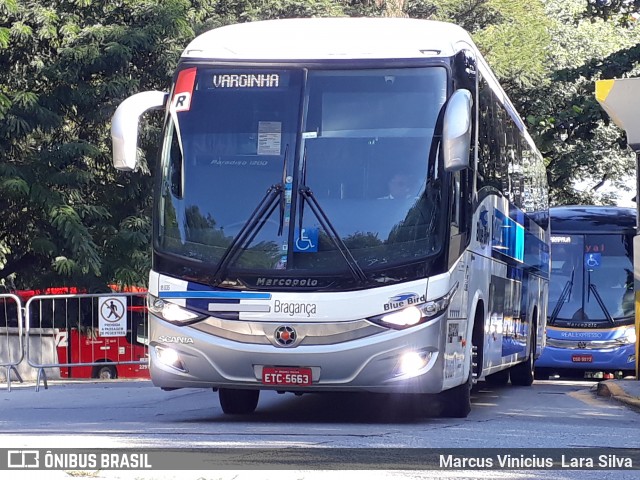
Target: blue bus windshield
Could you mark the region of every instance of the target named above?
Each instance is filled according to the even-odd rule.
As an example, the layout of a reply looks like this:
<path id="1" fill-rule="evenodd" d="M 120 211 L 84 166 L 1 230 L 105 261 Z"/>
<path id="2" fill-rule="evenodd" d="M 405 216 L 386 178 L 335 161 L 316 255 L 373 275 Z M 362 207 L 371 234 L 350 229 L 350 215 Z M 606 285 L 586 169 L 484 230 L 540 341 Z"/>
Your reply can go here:
<path id="1" fill-rule="evenodd" d="M 549 305 L 550 323 L 570 327 L 600 327 L 611 326 L 612 319 L 617 324 L 633 318 L 634 312 L 632 241 L 631 235 L 568 235 L 556 234 L 552 239 L 552 247 L 551 252 L 552 266 L 549 290 Z"/>

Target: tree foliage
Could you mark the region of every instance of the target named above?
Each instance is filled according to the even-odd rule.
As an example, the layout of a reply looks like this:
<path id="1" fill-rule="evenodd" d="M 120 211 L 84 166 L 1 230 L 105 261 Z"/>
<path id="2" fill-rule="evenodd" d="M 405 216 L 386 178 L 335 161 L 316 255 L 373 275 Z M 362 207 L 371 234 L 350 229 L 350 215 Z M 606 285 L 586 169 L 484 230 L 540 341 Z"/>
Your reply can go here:
<path id="1" fill-rule="evenodd" d="M 627 192 L 627 197 L 632 197 L 628 184 L 628 172 L 634 171 L 634 155 L 627 149 L 624 133 L 610 123 L 609 118 L 595 99 L 595 80 L 637 75 L 640 56 L 640 29 L 621 22 L 621 16 L 606 19 L 590 15 L 584 0 L 551 0 L 546 3 L 547 16 L 552 19 L 550 51 L 554 62 L 546 81 L 524 93 L 521 97 L 527 99 L 522 108 L 538 144 L 548 161 L 547 172 L 551 189 L 551 201 L 556 204 L 579 203 L 612 203 L 616 201 L 614 190 Z"/>
<path id="2" fill-rule="evenodd" d="M 141 137 L 142 166 L 133 174 L 118 173 L 111 167 L 110 120 L 119 102 L 136 91 L 167 88 L 181 51 L 197 33 L 224 24 L 280 17 L 340 15 L 346 10 L 357 12 L 360 8 L 375 11 L 379 6 L 365 1 L 338 2 L 330 0 L 225 1 L 205 0 L 110 0 L 36 1 L 0 0 L 0 7 L 0 207 L 4 213 L 0 233 L 0 282 L 12 286 L 29 288 L 53 285 L 78 285 L 90 288 L 112 283 L 144 284 L 150 264 L 152 171 L 159 143 L 159 118 L 149 118 Z"/>
<path id="3" fill-rule="evenodd" d="M 113 282 L 142 283 L 149 265 L 148 252 L 150 237 L 150 171 L 146 165 L 133 175 L 118 174 L 111 166 L 109 129 L 110 119 L 119 101 L 138 90 L 165 88 L 182 46 L 194 33 L 189 22 L 190 4 L 183 0 L 116 2 L 78 0 L 71 2 L 3 2 L 0 49 L 0 156 L 0 204 L 3 214 L 3 226 L 0 232 L 0 275 L 4 281 L 13 280 L 18 287 L 34 287 L 61 284 L 73 284 L 91 287 Z M 153 156 L 158 130 L 150 126 L 144 137 L 143 150 Z"/>

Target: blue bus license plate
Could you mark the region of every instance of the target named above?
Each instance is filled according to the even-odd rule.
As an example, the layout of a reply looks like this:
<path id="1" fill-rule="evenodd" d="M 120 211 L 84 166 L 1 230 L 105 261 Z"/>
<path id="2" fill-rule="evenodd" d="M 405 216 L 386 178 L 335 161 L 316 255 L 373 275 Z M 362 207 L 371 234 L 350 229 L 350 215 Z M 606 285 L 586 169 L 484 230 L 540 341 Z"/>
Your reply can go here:
<path id="1" fill-rule="evenodd" d="M 286 367 L 263 367 L 262 374 L 262 383 L 266 385 L 299 385 L 303 386 L 312 384 L 312 372 L 310 368 Z"/>
<path id="2" fill-rule="evenodd" d="M 572 362 L 577 363 L 591 363 L 593 360 L 593 356 L 590 354 L 583 354 L 585 355 L 575 354 L 577 355 L 572 355 Z"/>

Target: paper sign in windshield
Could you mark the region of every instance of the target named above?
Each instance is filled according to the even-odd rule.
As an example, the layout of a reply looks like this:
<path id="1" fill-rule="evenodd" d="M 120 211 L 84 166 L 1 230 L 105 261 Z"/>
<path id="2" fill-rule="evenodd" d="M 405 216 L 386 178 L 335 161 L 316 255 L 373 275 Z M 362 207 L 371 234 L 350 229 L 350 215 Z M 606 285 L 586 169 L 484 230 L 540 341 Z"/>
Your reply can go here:
<path id="1" fill-rule="evenodd" d="M 267 121 L 260 121 L 258 125 L 258 142 L 257 155 L 280 155 L 281 143 L 281 122 Z"/>

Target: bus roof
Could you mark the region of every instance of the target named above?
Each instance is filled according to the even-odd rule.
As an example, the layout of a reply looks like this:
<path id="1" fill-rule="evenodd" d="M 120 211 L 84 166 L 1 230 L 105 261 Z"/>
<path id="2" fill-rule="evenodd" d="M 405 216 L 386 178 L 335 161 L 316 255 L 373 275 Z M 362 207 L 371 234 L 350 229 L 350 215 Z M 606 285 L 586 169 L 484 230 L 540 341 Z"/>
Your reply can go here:
<path id="1" fill-rule="evenodd" d="M 434 21 L 404 18 L 341 18 L 302 18 L 259 21 L 225 26 L 208 31 L 195 38 L 183 52 L 182 58 L 208 58 L 222 60 L 270 60 L 274 61 L 311 60 L 416 58 L 451 56 L 461 49 L 460 41 L 478 51 L 468 33 L 458 25 Z"/>
<path id="2" fill-rule="evenodd" d="M 581 205 L 579 206 L 563 206 L 553 207 L 549 209 L 551 225 L 551 234 L 562 233 L 588 233 L 595 234 L 627 231 L 630 233 L 635 232 L 636 226 L 636 209 L 628 207 L 602 206 L 589 206 Z"/>

